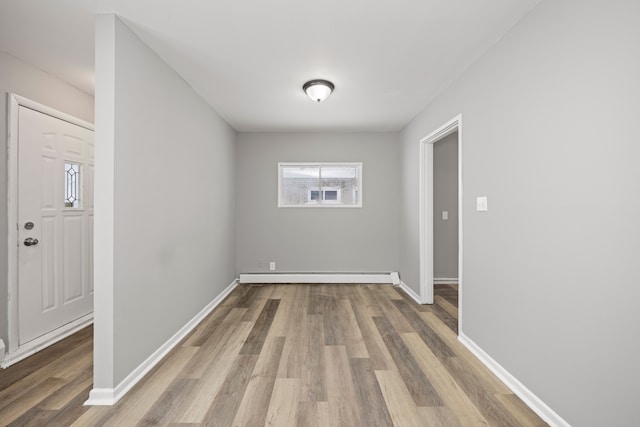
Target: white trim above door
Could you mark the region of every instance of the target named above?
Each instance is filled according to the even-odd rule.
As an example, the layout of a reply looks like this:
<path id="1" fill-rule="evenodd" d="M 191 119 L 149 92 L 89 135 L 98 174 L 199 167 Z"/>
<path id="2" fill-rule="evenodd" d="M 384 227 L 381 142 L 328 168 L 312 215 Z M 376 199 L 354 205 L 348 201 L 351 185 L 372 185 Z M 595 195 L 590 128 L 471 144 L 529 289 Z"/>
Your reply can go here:
<path id="1" fill-rule="evenodd" d="M 18 144 L 19 110 L 21 106 L 89 130 L 94 131 L 93 124 L 12 93 L 7 93 L 8 115 L 7 119 L 8 127 L 7 162 L 8 193 L 7 200 L 8 236 L 7 242 L 8 260 L 7 282 L 8 288 L 7 302 L 8 324 L 8 341 L 5 346 L 7 354 L 4 361 L 0 361 L 3 367 L 16 362 L 45 346 L 62 339 L 74 330 L 91 322 L 92 316 L 85 316 L 33 342 L 23 346 L 19 346 L 18 279 L 18 174 Z"/>

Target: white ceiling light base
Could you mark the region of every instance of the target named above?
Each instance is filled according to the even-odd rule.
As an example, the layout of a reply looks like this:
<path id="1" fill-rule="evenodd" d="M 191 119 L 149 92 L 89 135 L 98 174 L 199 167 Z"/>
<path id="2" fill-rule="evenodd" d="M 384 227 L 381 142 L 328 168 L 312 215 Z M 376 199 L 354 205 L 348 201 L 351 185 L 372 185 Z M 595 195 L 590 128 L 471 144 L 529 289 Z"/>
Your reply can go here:
<path id="1" fill-rule="evenodd" d="M 331 94 L 335 87 L 330 81 L 319 79 L 307 81 L 303 86 L 303 89 L 308 96 L 314 101 L 318 103 L 328 98 L 330 94 Z"/>

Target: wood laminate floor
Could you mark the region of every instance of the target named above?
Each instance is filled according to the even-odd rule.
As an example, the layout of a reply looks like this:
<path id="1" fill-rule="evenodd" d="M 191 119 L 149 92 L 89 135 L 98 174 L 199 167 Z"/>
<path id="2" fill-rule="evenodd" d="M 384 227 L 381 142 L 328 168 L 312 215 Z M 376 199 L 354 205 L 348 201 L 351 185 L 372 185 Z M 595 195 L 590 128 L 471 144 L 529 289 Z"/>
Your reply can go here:
<path id="1" fill-rule="evenodd" d="M 419 306 L 396 287 L 377 285 L 241 285 L 147 376 L 113 407 L 82 407 L 92 385 L 92 329 L 88 328 L 0 373 L 0 425 L 19 426 L 152 426 L 156 425 L 191 426 L 367 426 L 462 426 L 538 426 L 547 425 L 494 376 L 457 341 L 457 291 L 455 286 L 437 285 L 434 306 Z"/>

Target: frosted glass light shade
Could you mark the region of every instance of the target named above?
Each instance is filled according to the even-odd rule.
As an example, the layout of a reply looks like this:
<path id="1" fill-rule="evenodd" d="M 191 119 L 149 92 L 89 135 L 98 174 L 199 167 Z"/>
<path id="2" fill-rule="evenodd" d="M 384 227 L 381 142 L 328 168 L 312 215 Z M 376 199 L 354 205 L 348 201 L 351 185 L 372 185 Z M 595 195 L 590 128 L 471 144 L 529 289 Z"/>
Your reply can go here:
<path id="1" fill-rule="evenodd" d="M 303 89 L 308 96 L 315 102 L 320 102 L 328 98 L 328 97 L 332 92 L 335 86 L 330 82 L 326 80 L 311 80 L 303 85 Z"/>

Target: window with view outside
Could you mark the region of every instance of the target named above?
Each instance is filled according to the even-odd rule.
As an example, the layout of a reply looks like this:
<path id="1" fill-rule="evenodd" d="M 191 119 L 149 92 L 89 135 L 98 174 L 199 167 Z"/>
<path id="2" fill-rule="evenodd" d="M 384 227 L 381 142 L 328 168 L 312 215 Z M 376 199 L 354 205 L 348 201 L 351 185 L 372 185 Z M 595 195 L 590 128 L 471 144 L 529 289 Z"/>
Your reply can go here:
<path id="1" fill-rule="evenodd" d="M 289 206 L 296 207 L 362 207 L 361 192 L 362 164 L 356 163 L 309 164 L 304 163 L 279 163 L 279 195 L 278 206 L 283 207 Z"/>

